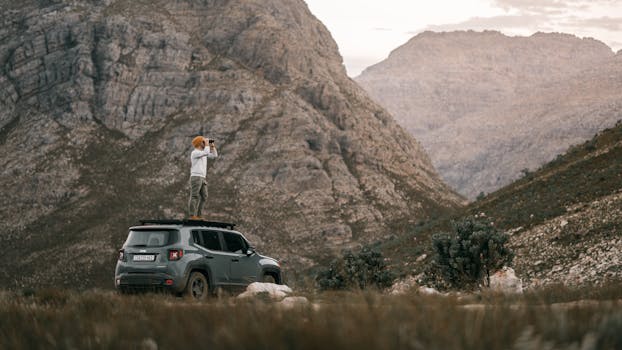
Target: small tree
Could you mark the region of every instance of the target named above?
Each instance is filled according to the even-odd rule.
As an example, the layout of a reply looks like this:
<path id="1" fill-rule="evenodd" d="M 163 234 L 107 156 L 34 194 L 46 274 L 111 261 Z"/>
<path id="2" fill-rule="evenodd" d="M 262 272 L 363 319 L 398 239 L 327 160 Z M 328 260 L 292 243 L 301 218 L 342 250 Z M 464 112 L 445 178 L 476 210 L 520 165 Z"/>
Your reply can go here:
<path id="1" fill-rule="evenodd" d="M 435 253 L 435 264 L 440 270 L 444 279 L 454 286 L 460 286 L 466 284 L 474 284 L 486 277 L 486 284 L 490 286 L 490 272 L 497 270 L 506 265 L 510 264 L 514 256 L 513 252 L 505 245 L 509 238 L 507 234 L 499 231 L 489 223 L 478 221 L 473 218 L 468 218 L 453 224 L 455 230 L 451 233 L 441 233 L 433 235 L 432 242 Z"/>
<path id="2" fill-rule="evenodd" d="M 320 271 L 316 277 L 319 287 L 324 290 L 331 289 L 335 290 L 340 289 L 353 288 L 366 289 L 367 287 L 374 286 L 381 289 L 391 286 L 395 276 L 387 268 L 381 253 L 364 247 L 358 254 L 348 250 L 344 252 L 342 258 L 337 259 L 332 262 L 327 269 Z"/>

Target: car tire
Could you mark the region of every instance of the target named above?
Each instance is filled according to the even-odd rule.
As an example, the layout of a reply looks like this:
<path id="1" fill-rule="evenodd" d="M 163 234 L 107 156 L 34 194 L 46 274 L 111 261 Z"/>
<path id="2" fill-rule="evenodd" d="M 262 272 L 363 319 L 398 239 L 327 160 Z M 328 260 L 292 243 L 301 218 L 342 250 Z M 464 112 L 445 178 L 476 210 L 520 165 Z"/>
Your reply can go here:
<path id="1" fill-rule="evenodd" d="M 201 301 L 205 300 L 209 293 L 209 284 L 205 275 L 199 272 L 192 272 L 188 280 L 185 291 L 185 296 L 192 300 Z"/>
<path id="2" fill-rule="evenodd" d="M 262 278 L 262 282 L 265 283 L 271 283 L 276 284 L 276 281 L 273 275 L 265 274 L 264 274 Z"/>

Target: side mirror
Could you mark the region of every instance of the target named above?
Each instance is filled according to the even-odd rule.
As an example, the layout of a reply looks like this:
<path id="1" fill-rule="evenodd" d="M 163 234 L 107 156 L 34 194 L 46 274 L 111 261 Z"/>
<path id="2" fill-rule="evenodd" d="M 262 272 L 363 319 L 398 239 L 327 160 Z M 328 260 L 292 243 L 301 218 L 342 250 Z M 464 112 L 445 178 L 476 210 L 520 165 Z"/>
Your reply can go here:
<path id="1" fill-rule="evenodd" d="M 254 247 L 249 247 L 246 252 L 247 257 L 248 256 L 251 256 L 256 253 Z"/>

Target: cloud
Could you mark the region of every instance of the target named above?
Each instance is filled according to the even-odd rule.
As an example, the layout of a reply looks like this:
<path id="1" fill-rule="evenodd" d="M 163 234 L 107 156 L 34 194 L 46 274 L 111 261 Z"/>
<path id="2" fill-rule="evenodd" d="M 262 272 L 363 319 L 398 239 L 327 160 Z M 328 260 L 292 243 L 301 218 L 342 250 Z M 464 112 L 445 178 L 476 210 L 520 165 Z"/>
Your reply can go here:
<path id="1" fill-rule="evenodd" d="M 559 12 L 562 9 L 568 8 L 573 5 L 572 3 L 577 1 L 542 0 L 541 0 L 495 0 L 494 3 L 501 8 L 507 11 L 513 10 L 517 10 L 522 13 L 534 13 L 547 14 L 553 11 Z"/>
<path id="2" fill-rule="evenodd" d="M 492 3 L 507 12 L 516 12 L 526 14 L 562 15 L 566 13 L 580 11 L 585 12 L 602 5 L 615 5 L 619 3 L 619 0 L 535 0 L 494 0 Z"/>
<path id="3" fill-rule="evenodd" d="M 390 28 L 376 27 L 372 29 L 375 31 L 392 31 L 394 30 Z"/>
<path id="4" fill-rule="evenodd" d="M 602 29 L 615 32 L 622 31 L 622 17 L 606 17 L 594 18 L 584 18 L 572 17 L 563 22 L 562 25 L 577 28 L 585 28 Z"/>

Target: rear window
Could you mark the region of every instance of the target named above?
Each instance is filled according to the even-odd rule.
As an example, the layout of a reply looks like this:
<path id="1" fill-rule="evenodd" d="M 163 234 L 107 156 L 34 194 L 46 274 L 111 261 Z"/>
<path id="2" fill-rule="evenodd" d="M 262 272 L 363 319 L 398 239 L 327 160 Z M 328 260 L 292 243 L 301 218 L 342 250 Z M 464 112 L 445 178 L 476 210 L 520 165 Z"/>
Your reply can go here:
<path id="1" fill-rule="evenodd" d="M 170 245 L 179 241 L 179 232 L 176 230 L 130 230 L 128 237 L 125 243 L 125 246 L 130 247 L 160 247 Z"/>

